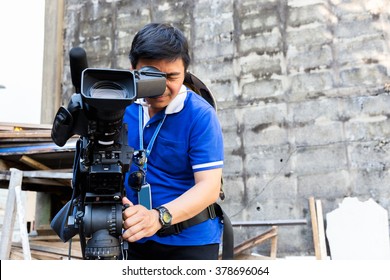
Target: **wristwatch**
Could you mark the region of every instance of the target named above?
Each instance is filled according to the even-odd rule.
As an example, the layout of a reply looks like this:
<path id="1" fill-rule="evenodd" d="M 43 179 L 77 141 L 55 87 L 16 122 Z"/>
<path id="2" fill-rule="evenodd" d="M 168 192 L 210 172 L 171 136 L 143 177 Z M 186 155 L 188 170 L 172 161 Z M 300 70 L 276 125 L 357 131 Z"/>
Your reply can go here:
<path id="1" fill-rule="evenodd" d="M 159 212 L 159 219 L 161 226 L 162 224 L 162 229 L 166 228 L 170 226 L 172 221 L 172 216 L 168 209 L 167 208 L 163 206 L 158 206 L 160 207 L 153 208 Z"/>

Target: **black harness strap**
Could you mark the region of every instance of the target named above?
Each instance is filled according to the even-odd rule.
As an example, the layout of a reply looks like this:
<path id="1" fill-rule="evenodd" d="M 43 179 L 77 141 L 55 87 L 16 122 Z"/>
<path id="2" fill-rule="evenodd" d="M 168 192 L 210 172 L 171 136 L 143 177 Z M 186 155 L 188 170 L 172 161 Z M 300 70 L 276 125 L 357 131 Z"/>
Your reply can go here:
<path id="1" fill-rule="evenodd" d="M 222 259 L 226 259 L 233 260 L 234 239 L 233 228 L 230 220 L 223 210 L 219 204 L 214 203 L 201 212 L 197 215 L 190 219 L 158 231 L 157 234 L 162 237 L 181 233 L 185 229 L 195 225 L 203 222 L 209 219 L 213 219 L 217 217 L 220 217 L 224 225 L 223 236 Z"/>

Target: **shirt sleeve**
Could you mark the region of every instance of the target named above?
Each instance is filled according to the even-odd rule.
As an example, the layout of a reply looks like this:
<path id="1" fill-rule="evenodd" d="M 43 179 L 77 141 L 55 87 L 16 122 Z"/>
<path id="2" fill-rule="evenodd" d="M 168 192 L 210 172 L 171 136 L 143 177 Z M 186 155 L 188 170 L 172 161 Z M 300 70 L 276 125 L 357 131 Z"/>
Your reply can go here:
<path id="1" fill-rule="evenodd" d="M 223 137 L 221 127 L 215 110 L 211 107 L 209 107 L 201 113 L 198 116 L 193 125 L 191 137 L 189 154 L 193 171 L 195 172 L 223 167 L 224 153 Z"/>

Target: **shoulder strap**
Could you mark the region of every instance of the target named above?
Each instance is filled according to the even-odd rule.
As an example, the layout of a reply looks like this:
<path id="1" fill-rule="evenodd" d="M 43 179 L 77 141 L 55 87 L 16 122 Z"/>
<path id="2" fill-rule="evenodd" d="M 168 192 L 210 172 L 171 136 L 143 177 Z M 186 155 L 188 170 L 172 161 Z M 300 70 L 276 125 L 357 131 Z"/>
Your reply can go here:
<path id="1" fill-rule="evenodd" d="M 183 84 L 190 88 L 192 90 L 196 93 L 203 97 L 211 106 L 217 110 L 217 105 L 214 97 L 210 90 L 200 79 L 190 72 L 186 72 L 184 82 Z"/>
<path id="2" fill-rule="evenodd" d="M 224 226 L 223 232 L 222 247 L 222 259 L 225 260 L 233 260 L 234 258 L 234 238 L 233 227 L 230 220 L 228 216 L 223 210 L 219 204 L 215 203 L 214 204 L 215 209 L 217 216 L 223 217 L 222 218 L 222 219 Z"/>

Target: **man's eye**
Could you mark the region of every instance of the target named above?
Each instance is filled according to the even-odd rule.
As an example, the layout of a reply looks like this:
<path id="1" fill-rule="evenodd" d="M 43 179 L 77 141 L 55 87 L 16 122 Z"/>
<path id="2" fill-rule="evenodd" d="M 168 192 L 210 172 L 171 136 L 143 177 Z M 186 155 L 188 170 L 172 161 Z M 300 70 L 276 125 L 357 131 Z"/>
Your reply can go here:
<path id="1" fill-rule="evenodd" d="M 168 77 L 167 80 L 173 82 L 177 80 L 179 78 L 177 77 Z"/>

